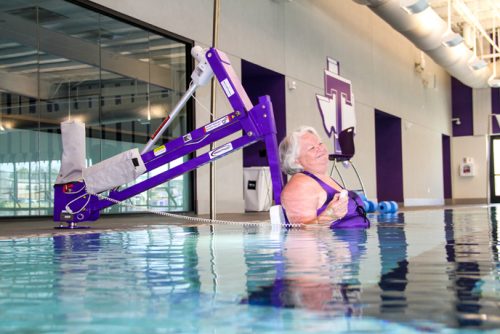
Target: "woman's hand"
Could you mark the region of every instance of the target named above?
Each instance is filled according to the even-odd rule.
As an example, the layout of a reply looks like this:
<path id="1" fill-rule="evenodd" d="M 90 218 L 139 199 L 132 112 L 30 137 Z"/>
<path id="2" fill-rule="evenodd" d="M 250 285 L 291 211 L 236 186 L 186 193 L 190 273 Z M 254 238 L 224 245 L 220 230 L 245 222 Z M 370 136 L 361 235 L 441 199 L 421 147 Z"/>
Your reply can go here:
<path id="1" fill-rule="evenodd" d="M 344 217 L 347 213 L 348 207 L 348 197 L 340 197 L 340 193 L 336 193 L 326 209 L 320 216 L 327 218 L 331 221 L 335 221 L 340 219 Z"/>

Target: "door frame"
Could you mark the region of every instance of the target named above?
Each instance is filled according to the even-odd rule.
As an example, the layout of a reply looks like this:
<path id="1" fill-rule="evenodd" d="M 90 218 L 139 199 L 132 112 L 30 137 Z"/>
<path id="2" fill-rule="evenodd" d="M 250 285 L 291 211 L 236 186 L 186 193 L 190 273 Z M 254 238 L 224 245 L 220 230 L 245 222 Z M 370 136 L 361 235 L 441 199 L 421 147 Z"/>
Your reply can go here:
<path id="1" fill-rule="evenodd" d="M 489 145 L 489 155 L 490 159 L 489 168 L 489 181 L 490 203 L 500 203 L 500 195 L 496 196 L 495 193 L 496 184 L 495 186 L 494 159 L 494 145 L 493 145 L 495 140 L 499 140 L 500 142 L 500 135 L 492 135 L 490 136 Z M 497 186 L 500 187 L 500 184 Z"/>

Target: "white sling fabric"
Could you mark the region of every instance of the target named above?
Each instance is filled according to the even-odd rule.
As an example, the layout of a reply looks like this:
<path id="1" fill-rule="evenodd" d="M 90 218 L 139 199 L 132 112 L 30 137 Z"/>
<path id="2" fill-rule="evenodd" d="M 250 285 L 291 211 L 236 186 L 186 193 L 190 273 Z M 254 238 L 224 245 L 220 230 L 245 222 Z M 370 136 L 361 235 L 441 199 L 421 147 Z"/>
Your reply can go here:
<path id="1" fill-rule="evenodd" d="M 83 178 L 85 182 L 88 193 L 98 193 L 118 187 L 134 180 L 146 171 L 145 165 L 137 148 L 135 148 L 114 156 L 87 168 L 83 170 Z"/>
<path id="2" fill-rule="evenodd" d="M 86 163 L 85 160 L 86 156 L 85 135 L 85 124 L 74 120 L 61 122 L 61 128 L 62 148 L 63 150 L 61 162 L 61 167 L 55 183 L 58 184 L 63 184 L 82 180 L 82 171 L 85 167 Z"/>

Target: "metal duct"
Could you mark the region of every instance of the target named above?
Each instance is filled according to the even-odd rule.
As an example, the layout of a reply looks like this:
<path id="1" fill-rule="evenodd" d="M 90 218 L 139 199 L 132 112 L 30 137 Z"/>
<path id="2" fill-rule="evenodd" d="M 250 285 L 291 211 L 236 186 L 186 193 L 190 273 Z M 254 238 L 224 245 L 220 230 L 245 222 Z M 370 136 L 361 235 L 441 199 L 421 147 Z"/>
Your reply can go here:
<path id="1" fill-rule="evenodd" d="M 466 85 L 475 88 L 482 88 L 489 87 L 488 82 L 492 72 L 488 66 L 477 69 L 473 69 L 479 60 L 469 48 L 459 39 L 453 39 L 453 35 L 448 29 L 447 23 L 428 5 L 426 0 L 353 0 L 358 3 L 367 6 L 396 30 L 411 41 L 415 46 L 424 52 L 451 75 Z M 444 44 L 448 41 L 448 45 L 456 45 L 451 47 Z"/>

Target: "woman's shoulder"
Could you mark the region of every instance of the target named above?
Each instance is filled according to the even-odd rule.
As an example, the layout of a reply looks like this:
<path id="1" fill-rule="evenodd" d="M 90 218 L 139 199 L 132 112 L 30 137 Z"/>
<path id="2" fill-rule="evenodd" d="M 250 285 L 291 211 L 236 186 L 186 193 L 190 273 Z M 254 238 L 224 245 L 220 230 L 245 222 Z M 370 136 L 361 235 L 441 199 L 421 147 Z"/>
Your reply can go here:
<path id="1" fill-rule="evenodd" d="M 312 181 L 312 178 L 302 173 L 295 173 L 290 179 L 287 184 L 299 185 L 308 184 Z"/>
<path id="2" fill-rule="evenodd" d="M 292 176 L 285 186 L 283 190 L 284 193 L 291 192 L 301 192 L 316 188 L 318 187 L 318 185 L 316 181 L 310 177 L 306 175 L 301 173 L 297 173 Z"/>

